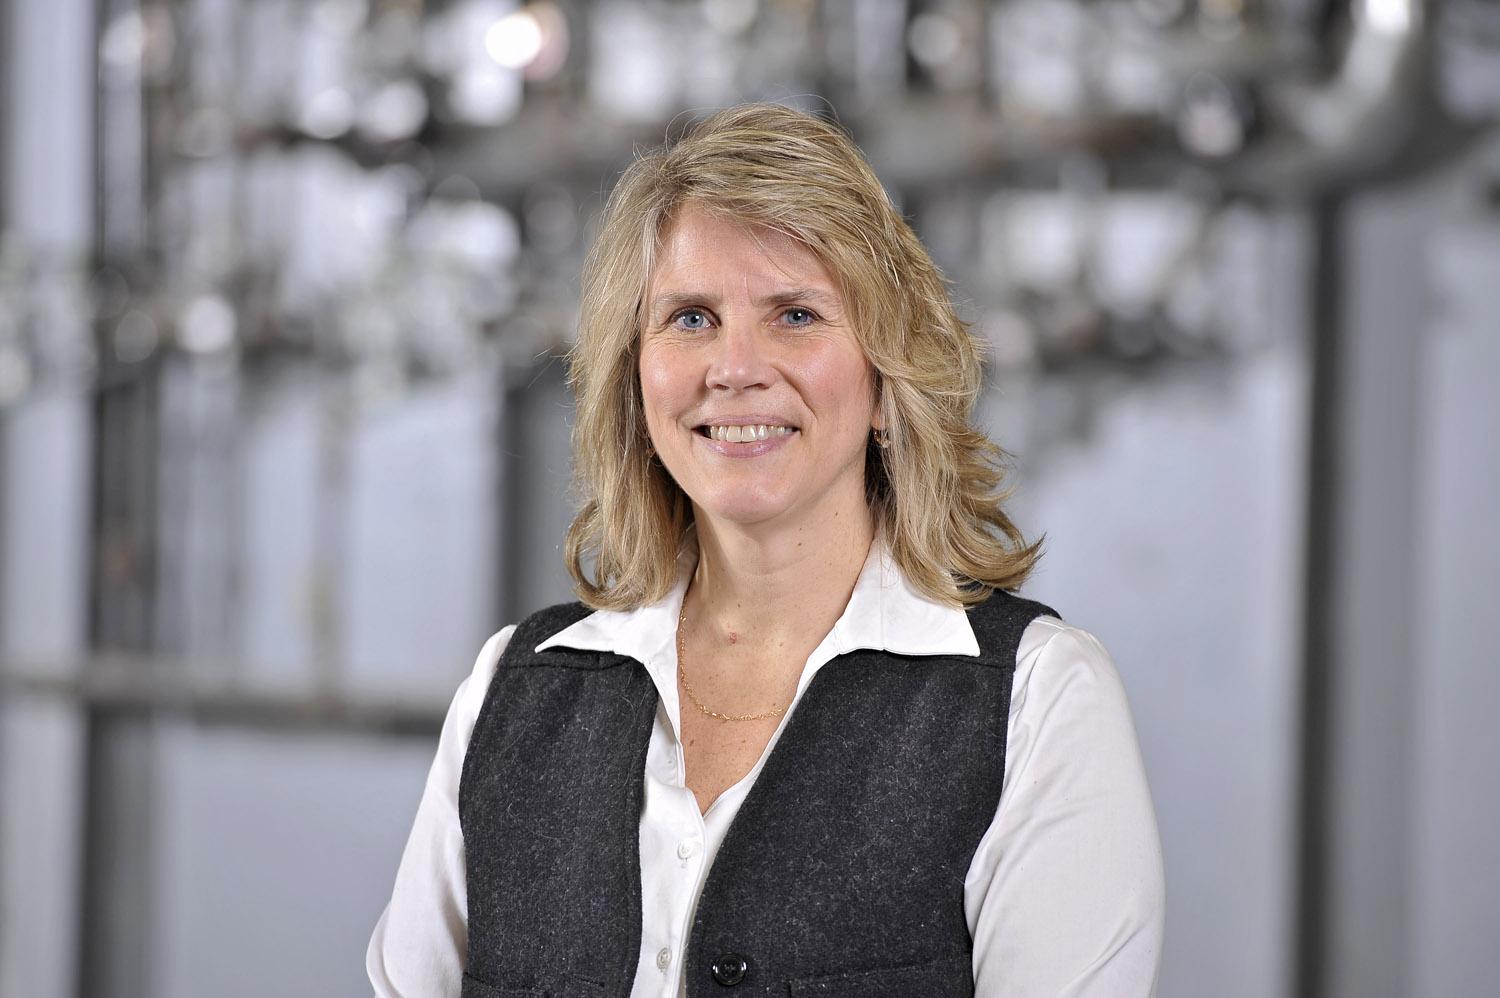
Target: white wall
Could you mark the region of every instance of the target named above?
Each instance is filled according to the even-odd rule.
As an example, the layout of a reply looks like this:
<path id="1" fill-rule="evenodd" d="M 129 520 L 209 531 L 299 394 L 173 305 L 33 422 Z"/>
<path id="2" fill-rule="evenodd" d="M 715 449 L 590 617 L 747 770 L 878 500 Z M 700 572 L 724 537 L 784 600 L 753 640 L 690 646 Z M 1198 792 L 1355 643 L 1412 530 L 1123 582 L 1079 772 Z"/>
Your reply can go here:
<path id="1" fill-rule="evenodd" d="M 208 728 L 168 722 L 154 732 L 153 830 L 149 861 L 154 871 L 146 993 L 155 998 L 264 998 L 331 998 L 369 994 L 363 959 L 370 933 L 387 900 L 435 746 L 435 739 Z"/>
<path id="2" fill-rule="evenodd" d="M 1417 550 L 1413 668 L 1416 678 L 1412 710 L 1417 734 L 1413 764 L 1414 938 L 1413 995 L 1476 995 L 1493 992 L 1500 975 L 1500 951 L 1493 936 L 1500 921 L 1500 861 L 1496 861 L 1494 838 L 1500 827 L 1500 796 L 1494 762 L 1500 759 L 1500 654 L 1493 623 L 1500 600 L 1500 439 L 1500 217 L 1482 221 L 1458 220 L 1429 242 L 1434 315 L 1424 331 L 1420 391 Z"/>

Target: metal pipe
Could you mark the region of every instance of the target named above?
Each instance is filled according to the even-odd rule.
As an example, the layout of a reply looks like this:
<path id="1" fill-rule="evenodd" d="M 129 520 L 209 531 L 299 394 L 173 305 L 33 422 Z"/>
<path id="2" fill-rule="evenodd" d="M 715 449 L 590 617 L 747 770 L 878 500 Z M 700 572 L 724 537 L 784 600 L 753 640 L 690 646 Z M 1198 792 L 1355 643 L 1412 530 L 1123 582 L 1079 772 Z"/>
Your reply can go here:
<path id="1" fill-rule="evenodd" d="M 1296 907 L 1290 920 L 1294 978 L 1291 992 L 1300 998 L 1316 998 L 1326 993 L 1329 905 L 1330 793 L 1332 777 L 1331 749 L 1335 698 L 1339 692 L 1334 664 L 1335 626 L 1339 558 L 1337 525 L 1343 475 L 1341 444 L 1344 402 L 1339 374 L 1347 360 L 1343 324 L 1343 294 L 1342 281 L 1344 200 L 1331 196 L 1312 206 L 1315 245 L 1312 283 L 1311 395 L 1306 498 L 1300 737 L 1301 764 L 1297 803 Z"/>
<path id="2" fill-rule="evenodd" d="M 59 699 L 86 707 L 92 714 L 110 717 L 126 715 L 175 717 L 206 725 L 285 730 L 335 730 L 430 737 L 439 733 L 448 703 L 438 698 L 343 696 L 320 690 L 275 689 L 231 683 L 195 681 L 184 677 L 209 671 L 186 662 L 139 656 L 98 656 L 83 662 L 36 664 L 0 663 L 0 697 Z M 218 662 L 212 672 L 223 672 Z"/>
<path id="3" fill-rule="evenodd" d="M 1264 94 L 1270 132 L 1262 147 L 1233 162 L 1226 170 L 1234 185 L 1262 190 L 1318 192 L 1376 180 L 1391 173 L 1425 164 L 1432 154 L 1428 148 L 1417 149 L 1408 140 L 1414 131 L 1435 122 L 1456 135 L 1458 130 L 1430 111 L 1433 103 L 1428 78 L 1430 0 L 1356 0 L 1352 6 L 1353 29 L 1339 63 L 1324 81 L 1312 84 L 1296 81 L 1270 85 Z M 1447 153 L 1450 141 L 1433 146 Z"/>

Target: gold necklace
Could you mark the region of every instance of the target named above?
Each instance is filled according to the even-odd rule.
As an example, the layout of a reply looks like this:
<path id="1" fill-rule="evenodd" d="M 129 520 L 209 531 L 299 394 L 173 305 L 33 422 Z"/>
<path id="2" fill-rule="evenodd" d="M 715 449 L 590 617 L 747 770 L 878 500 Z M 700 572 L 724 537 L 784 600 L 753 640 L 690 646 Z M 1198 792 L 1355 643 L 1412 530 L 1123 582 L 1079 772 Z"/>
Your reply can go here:
<path id="1" fill-rule="evenodd" d="M 699 711 L 708 716 L 725 721 L 749 721 L 781 716 L 786 707 L 779 707 L 769 711 L 755 714 L 737 715 L 724 714 L 707 708 L 698 698 L 688 682 L 684 666 L 685 632 L 686 618 L 684 598 L 684 608 L 679 619 L 679 626 L 677 635 L 678 673 L 684 688 L 690 700 Z"/>

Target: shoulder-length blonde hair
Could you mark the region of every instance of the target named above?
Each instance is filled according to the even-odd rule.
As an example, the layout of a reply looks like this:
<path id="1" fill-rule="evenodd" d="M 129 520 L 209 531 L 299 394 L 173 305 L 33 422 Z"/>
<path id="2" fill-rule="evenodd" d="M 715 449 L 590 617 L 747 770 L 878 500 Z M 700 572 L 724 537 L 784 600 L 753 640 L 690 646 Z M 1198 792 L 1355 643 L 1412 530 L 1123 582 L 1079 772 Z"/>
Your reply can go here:
<path id="1" fill-rule="evenodd" d="M 565 558 L 581 600 L 595 608 L 630 609 L 662 599 L 676 580 L 676 553 L 692 518 L 691 504 L 649 447 L 638 372 L 643 300 L 659 244 L 676 211 L 688 202 L 729 219 L 778 231 L 808 246 L 837 278 L 856 334 L 872 366 L 890 445 L 867 451 L 866 491 L 878 524 L 901 570 L 918 590 L 935 601 L 957 606 L 981 602 L 995 589 L 1016 589 L 1040 556 L 1041 540 L 1028 545 L 1001 506 L 1010 493 L 999 491 L 1004 453 L 969 421 L 983 384 L 980 347 L 966 325 L 956 314 L 944 279 L 850 138 L 837 125 L 776 104 L 745 104 L 712 115 L 671 144 L 637 157 L 612 191 L 583 273 L 578 339 L 570 357 L 569 380 L 578 401 L 573 437 L 576 487 L 584 501 L 567 534 Z"/>

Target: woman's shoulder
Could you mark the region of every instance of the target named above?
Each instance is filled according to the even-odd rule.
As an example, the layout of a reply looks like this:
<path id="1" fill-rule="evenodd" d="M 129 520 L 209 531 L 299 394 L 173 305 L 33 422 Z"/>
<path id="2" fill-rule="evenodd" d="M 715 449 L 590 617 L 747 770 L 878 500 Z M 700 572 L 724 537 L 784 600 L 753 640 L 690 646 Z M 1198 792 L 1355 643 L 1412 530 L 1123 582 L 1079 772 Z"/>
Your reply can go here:
<path id="1" fill-rule="evenodd" d="M 1046 604 L 1004 589 L 995 589 L 981 601 L 966 608 L 967 623 L 980 647 L 991 654 L 1003 654 L 1023 643 L 1032 629 L 1031 624 L 1042 619 L 1060 620 L 1058 613 Z"/>
<path id="2" fill-rule="evenodd" d="M 1129 719 L 1129 707 L 1123 682 L 1112 656 L 1098 637 L 1089 630 L 1049 614 L 1035 617 L 1027 626 L 1017 647 L 1017 664 L 1012 693 L 1012 711 L 1025 707 L 1039 714 L 1059 710 L 1065 715 L 1057 720 L 1088 719 L 1108 715 Z"/>
<path id="3" fill-rule="evenodd" d="M 530 649 L 595 612 L 592 608 L 578 601 L 573 601 L 551 605 L 533 612 L 514 625 L 512 641 L 520 648 Z"/>
<path id="4" fill-rule="evenodd" d="M 512 624 L 504 627 L 490 636 L 483 644 L 469 673 L 460 684 L 456 692 L 450 713 L 456 713 L 467 720 L 466 728 L 470 728 L 489 687 L 501 658 L 514 639 L 518 625 Z"/>
<path id="5" fill-rule="evenodd" d="M 517 623 L 508 625 L 491 635 L 484 643 L 464 684 L 472 696 L 476 693 L 481 700 L 506 651 L 532 649 L 544 641 L 594 612 L 583 603 L 575 601 L 548 606 L 529 614 Z M 462 686 L 459 692 L 460 698 L 465 694 Z"/>

